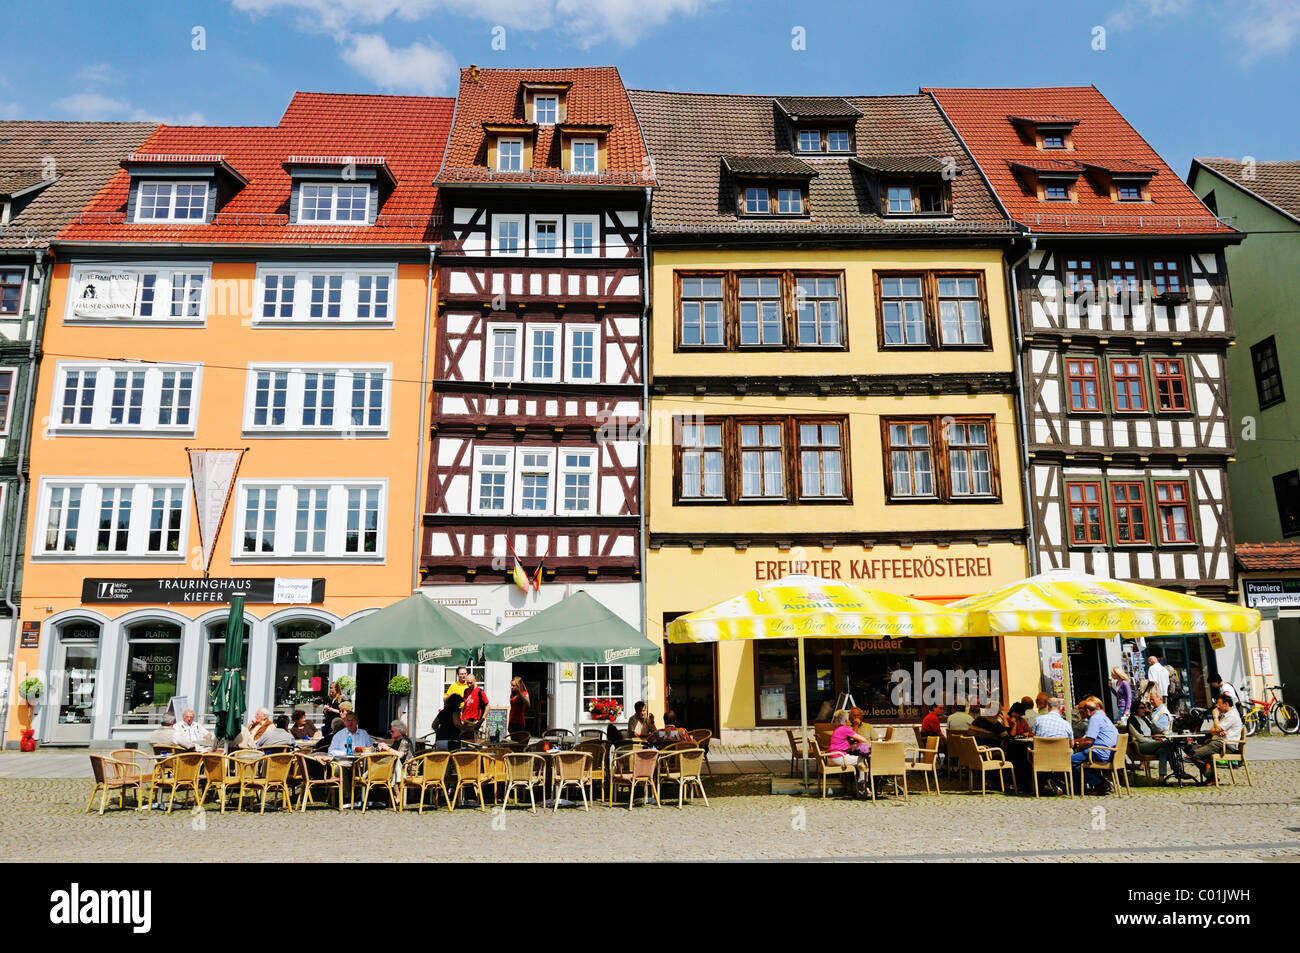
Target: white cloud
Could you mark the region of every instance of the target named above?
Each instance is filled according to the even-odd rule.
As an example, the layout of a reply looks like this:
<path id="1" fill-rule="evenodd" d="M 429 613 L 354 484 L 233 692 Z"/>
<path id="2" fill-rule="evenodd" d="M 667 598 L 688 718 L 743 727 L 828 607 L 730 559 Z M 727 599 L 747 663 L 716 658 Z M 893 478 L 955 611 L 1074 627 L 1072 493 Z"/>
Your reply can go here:
<path id="1" fill-rule="evenodd" d="M 91 92 L 73 94 L 55 101 L 54 108 L 68 115 L 70 119 L 88 121 L 118 121 L 157 122 L 172 125 L 205 125 L 203 113 L 193 112 L 168 116 L 160 115 L 152 111 L 134 106 L 126 101 Z"/>
<path id="2" fill-rule="evenodd" d="M 1124 6 L 1111 12 L 1106 19 L 1106 25 L 1111 28 L 1120 30 L 1133 28 L 1141 21 L 1181 15 L 1187 12 L 1194 0 L 1125 0 Z"/>
<path id="3" fill-rule="evenodd" d="M 714 0 L 655 0 L 649 4 L 641 0 L 555 0 L 556 13 L 566 33 L 573 37 L 577 46 L 586 50 L 610 38 L 624 46 L 634 45 L 647 33 L 677 17 L 696 15 Z"/>
<path id="4" fill-rule="evenodd" d="M 0 102 L 0 120 L 13 120 L 22 118 L 25 114 L 25 110 L 21 103 L 13 102 Z"/>
<path id="5" fill-rule="evenodd" d="M 85 66 L 77 71 L 74 78 L 77 82 L 88 85 L 106 85 L 120 81 L 121 73 L 114 67 L 107 63 L 98 63 Z"/>
<path id="6" fill-rule="evenodd" d="M 1243 10 L 1239 6 L 1233 9 L 1241 11 L 1230 26 L 1230 31 L 1243 44 L 1242 61 L 1248 65 L 1267 56 L 1286 54 L 1300 37 L 1300 5 L 1293 0 L 1250 0 Z"/>
<path id="7" fill-rule="evenodd" d="M 390 91 L 431 95 L 445 92 L 454 87 L 458 71 L 454 57 L 436 44 L 416 42 L 404 48 L 392 48 L 383 37 L 377 34 L 360 34 L 350 37 L 341 57 L 347 64 L 383 89 Z"/>

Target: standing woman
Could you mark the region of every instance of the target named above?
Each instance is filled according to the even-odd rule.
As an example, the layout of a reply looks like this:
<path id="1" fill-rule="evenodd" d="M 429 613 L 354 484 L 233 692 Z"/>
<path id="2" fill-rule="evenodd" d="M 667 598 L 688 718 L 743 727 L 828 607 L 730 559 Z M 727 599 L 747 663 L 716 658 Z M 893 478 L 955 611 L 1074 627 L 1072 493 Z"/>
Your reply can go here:
<path id="1" fill-rule="evenodd" d="M 510 703 L 508 727 L 509 731 L 526 730 L 525 716 L 531 705 L 530 697 L 522 677 L 516 676 L 511 679 L 510 692 Z"/>
<path id="2" fill-rule="evenodd" d="M 1116 708 L 1116 723 L 1121 725 L 1125 724 L 1129 715 L 1133 699 L 1133 686 L 1121 666 L 1115 666 L 1111 672 L 1112 690 L 1115 696 Z"/>
<path id="3" fill-rule="evenodd" d="M 328 695 L 323 705 L 324 716 L 322 720 L 325 724 L 330 724 L 333 718 L 342 718 L 341 704 L 343 699 L 342 691 L 337 681 L 329 683 Z"/>

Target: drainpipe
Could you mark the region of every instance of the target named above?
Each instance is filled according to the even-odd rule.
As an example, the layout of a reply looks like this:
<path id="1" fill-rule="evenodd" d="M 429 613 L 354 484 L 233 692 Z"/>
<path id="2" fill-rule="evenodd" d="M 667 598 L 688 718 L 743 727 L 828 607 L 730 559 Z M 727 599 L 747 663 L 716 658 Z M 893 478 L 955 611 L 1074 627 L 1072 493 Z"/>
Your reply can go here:
<path id="1" fill-rule="evenodd" d="M 32 269 L 32 281 L 40 284 L 39 301 L 31 328 L 27 386 L 20 425 L 20 444 L 16 459 L 18 488 L 4 597 L 4 603 L 9 610 L 13 622 L 7 658 L 10 663 L 9 679 L 12 686 L 16 678 L 15 663 L 20 628 L 19 609 L 13 598 L 17 564 L 21 551 L 20 542 L 25 532 L 25 500 L 29 478 L 27 458 L 31 431 L 31 418 L 37 382 L 37 350 L 42 337 L 49 296 L 49 282 L 45 273 L 45 251 L 37 248 Z M 8 731 L 9 701 L 14 692 L 6 691 L 0 710 L 0 750 L 4 749 L 4 736 Z"/>
<path id="2" fill-rule="evenodd" d="M 423 484 L 423 451 L 428 429 L 427 415 L 430 396 L 425 390 L 428 379 L 430 333 L 432 317 L 435 260 L 440 246 L 436 244 L 430 244 L 426 286 L 426 309 L 423 341 L 420 397 L 421 401 L 416 473 L 412 592 L 416 594 L 420 592 L 420 570 L 423 523 L 422 516 L 427 496 L 427 480 Z M 414 729 L 419 687 L 419 663 L 410 667 L 411 692 L 406 719 L 408 735 Z"/>
<path id="3" fill-rule="evenodd" d="M 650 438 L 649 371 L 648 355 L 650 343 L 648 329 L 650 302 L 650 290 L 648 230 L 652 199 L 652 187 L 646 186 L 641 232 L 643 310 L 640 323 L 642 391 L 640 437 L 638 444 L 640 531 L 639 548 L 640 583 L 639 587 L 640 625 L 648 633 L 646 582 L 648 536 L 647 447 Z M 666 709 L 666 683 L 664 703 Z"/>

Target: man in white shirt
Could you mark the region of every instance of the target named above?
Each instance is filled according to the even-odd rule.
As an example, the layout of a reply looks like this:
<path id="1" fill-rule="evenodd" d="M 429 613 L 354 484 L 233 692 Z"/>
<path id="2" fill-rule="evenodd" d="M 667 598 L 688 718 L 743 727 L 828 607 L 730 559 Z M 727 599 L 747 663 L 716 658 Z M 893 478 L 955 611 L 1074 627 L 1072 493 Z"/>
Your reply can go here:
<path id="1" fill-rule="evenodd" d="M 1157 657 L 1151 656 L 1148 660 L 1148 677 L 1154 684 L 1162 700 L 1167 700 L 1170 680 L 1168 670 L 1159 661 Z"/>
<path id="2" fill-rule="evenodd" d="M 1062 738 L 1073 739 L 1073 732 L 1070 723 L 1061 715 L 1064 705 L 1064 699 L 1057 697 L 1052 697 L 1048 703 L 1047 713 L 1039 716 L 1035 719 L 1032 728 L 1033 733 L 1036 737 L 1049 738 Z"/>
<path id="3" fill-rule="evenodd" d="M 198 723 L 193 709 L 186 709 L 182 715 L 182 720 L 175 725 L 178 742 L 187 748 L 193 749 L 197 747 L 213 747 L 216 742 L 215 737 Z"/>
<path id="4" fill-rule="evenodd" d="M 373 743 L 368 733 L 364 730 L 359 728 L 357 718 L 354 712 L 348 710 L 344 717 L 344 728 L 335 734 L 331 740 L 329 751 L 330 755 L 345 755 L 347 751 L 347 741 L 351 739 L 353 751 L 361 747 L 371 747 Z"/>
<path id="5" fill-rule="evenodd" d="M 1215 784 L 1209 771 L 1211 761 L 1217 756 L 1227 753 L 1235 753 L 1238 749 L 1237 743 L 1242 739 L 1243 723 L 1230 695 L 1223 693 L 1218 698 L 1212 713 L 1212 722 L 1207 722 L 1210 737 L 1207 743 L 1192 750 L 1191 759 L 1201 771 L 1201 784 L 1211 786 Z"/>
<path id="6" fill-rule="evenodd" d="M 1228 694 L 1232 700 L 1234 707 L 1240 703 L 1239 693 L 1230 681 L 1225 681 L 1221 674 L 1216 674 L 1210 678 L 1210 683 L 1211 696 L 1216 699 L 1222 694 Z"/>

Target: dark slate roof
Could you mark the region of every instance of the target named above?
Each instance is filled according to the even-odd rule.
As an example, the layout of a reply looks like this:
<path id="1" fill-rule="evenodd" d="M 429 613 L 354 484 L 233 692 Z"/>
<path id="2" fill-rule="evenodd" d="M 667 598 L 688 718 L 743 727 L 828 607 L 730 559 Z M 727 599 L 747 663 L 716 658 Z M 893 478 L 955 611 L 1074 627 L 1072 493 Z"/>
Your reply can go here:
<path id="1" fill-rule="evenodd" d="M 158 126 L 152 123 L 10 121 L 0 123 L 0 192 L 8 195 L 33 185 L 50 173 L 53 179 L 47 187 L 19 199 L 9 224 L 0 228 L 0 248 L 44 248 L 55 235 L 77 215 L 118 172 L 120 160 L 140 145 Z"/>
<path id="2" fill-rule="evenodd" d="M 772 96 L 699 94 L 659 91 L 629 90 L 659 182 L 654 197 L 653 226 L 657 234 L 765 233 L 827 235 L 1006 233 L 1013 228 L 1000 211 L 974 165 L 928 95 L 849 97 L 844 100 L 861 113 L 853 123 L 858 158 L 916 160 L 918 156 L 943 161 L 950 157 L 958 173 L 953 182 L 954 215 L 950 218 L 912 220 L 880 217 L 869 194 L 864 171 L 850 166 L 849 156 L 799 156 L 799 160 L 818 172 L 809 182 L 809 214 L 806 218 L 758 220 L 736 216 L 735 180 L 723 168 L 724 156 L 792 157 L 791 125 Z"/>
<path id="3" fill-rule="evenodd" d="M 817 172 L 811 165 L 790 156 L 777 155 L 757 156 L 744 155 L 740 156 L 723 156 L 722 161 L 725 168 L 733 174 L 746 175 L 760 175 L 806 177 L 817 176 Z"/>
<path id="4" fill-rule="evenodd" d="M 869 155 L 850 158 L 850 163 L 872 173 L 919 174 L 943 172 L 944 162 L 936 157 L 922 155 L 904 156 L 891 156 Z"/>
<path id="5" fill-rule="evenodd" d="M 1300 222 L 1300 160 L 1244 163 L 1234 159 L 1206 157 L 1194 161 L 1279 209 L 1292 218 Z"/>
<path id="6" fill-rule="evenodd" d="M 804 119 L 854 119 L 862 113 L 842 97 L 777 97 L 774 102 L 790 117 Z"/>

